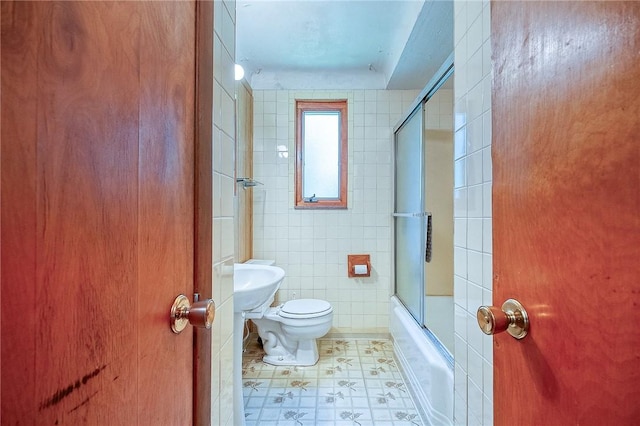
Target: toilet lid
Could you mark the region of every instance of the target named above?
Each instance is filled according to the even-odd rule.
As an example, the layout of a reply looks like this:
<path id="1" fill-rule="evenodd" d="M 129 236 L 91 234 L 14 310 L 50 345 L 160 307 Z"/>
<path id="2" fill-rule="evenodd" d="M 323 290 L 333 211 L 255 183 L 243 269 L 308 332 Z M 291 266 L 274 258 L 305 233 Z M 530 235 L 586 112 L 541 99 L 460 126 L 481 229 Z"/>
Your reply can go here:
<path id="1" fill-rule="evenodd" d="M 302 317 L 309 318 L 321 316 L 327 314 L 333 310 L 329 302 L 317 299 L 296 299 L 294 300 L 288 301 L 280 308 L 280 316 L 287 318 L 291 318 Z"/>

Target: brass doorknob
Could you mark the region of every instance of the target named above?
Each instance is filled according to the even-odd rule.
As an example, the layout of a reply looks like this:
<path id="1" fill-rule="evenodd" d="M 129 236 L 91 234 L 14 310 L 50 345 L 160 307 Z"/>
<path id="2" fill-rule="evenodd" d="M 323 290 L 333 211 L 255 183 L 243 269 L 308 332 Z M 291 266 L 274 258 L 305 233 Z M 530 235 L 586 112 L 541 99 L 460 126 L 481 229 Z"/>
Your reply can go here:
<path id="1" fill-rule="evenodd" d="M 523 339 L 527 334 L 529 326 L 529 321 L 527 313 L 523 306 L 516 299 L 509 299 L 502 304 L 502 309 L 492 306 L 479 306 L 477 313 L 477 321 L 481 329 L 485 334 L 490 335 L 506 331 L 512 336 L 517 339 Z"/>
<path id="2" fill-rule="evenodd" d="M 202 301 L 197 301 L 191 304 L 186 296 L 181 294 L 175 299 L 170 312 L 171 328 L 173 332 L 177 334 L 184 330 L 188 324 L 198 327 L 210 329 L 214 320 L 215 314 L 215 303 L 210 298 Z"/>

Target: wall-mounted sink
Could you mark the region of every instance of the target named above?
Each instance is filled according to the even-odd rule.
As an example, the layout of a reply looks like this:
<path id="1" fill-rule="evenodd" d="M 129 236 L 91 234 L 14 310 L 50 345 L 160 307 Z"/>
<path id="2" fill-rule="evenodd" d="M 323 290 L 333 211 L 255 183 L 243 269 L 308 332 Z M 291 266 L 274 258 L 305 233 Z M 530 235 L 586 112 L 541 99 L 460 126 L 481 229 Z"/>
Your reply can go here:
<path id="1" fill-rule="evenodd" d="M 261 265 L 253 264 L 234 264 L 234 312 L 246 312 L 257 308 L 272 300 L 285 274 L 284 269 L 274 266 Z"/>
<path id="2" fill-rule="evenodd" d="M 233 400 L 235 425 L 245 425 L 245 421 L 242 388 L 242 353 L 243 327 L 247 315 L 263 315 L 259 312 L 248 313 L 261 307 L 265 310 L 271 303 L 285 275 L 284 269 L 274 266 L 251 263 L 243 264 L 234 264 L 234 343 L 234 365 L 233 380 L 234 396 Z"/>

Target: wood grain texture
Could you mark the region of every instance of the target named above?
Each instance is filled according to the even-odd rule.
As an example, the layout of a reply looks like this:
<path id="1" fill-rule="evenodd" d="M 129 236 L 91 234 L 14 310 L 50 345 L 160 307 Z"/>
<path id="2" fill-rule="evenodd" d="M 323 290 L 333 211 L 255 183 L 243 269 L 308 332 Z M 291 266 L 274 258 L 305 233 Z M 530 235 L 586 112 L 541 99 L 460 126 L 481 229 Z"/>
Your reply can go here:
<path id="1" fill-rule="evenodd" d="M 212 298 L 213 290 L 212 268 L 213 242 L 212 220 L 213 216 L 213 175 L 212 131 L 213 109 L 213 36 L 214 8 L 212 1 L 198 1 L 196 6 L 196 100 L 195 159 L 196 163 L 195 186 L 195 248 L 194 267 L 195 291 L 200 295 L 201 299 Z M 194 368 L 193 375 L 195 395 L 193 401 L 194 425 L 207 426 L 211 424 L 212 412 L 211 396 L 212 358 L 212 330 L 194 329 Z"/>
<path id="2" fill-rule="evenodd" d="M 195 2 L 141 2 L 140 79 L 142 91 L 140 101 L 140 157 L 138 173 L 139 185 L 138 205 L 139 211 L 139 279 L 138 300 L 143 301 L 138 308 L 139 321 L 143 325 L 138 334 L 139 348 L 138 357 L 146 366 L 139 371 L 139 387 L 138 424 L 190 424 L 192 417 L 193 330 L 186 330 L 177 336 L 167 331 L 167 312 L 177 294 L 185 294 L 192 301 L 194 285 L 194 192 L 195 22 Z M 180 389 L 180 398 L 188 404 L 175 404 L 176 394 L 168 389 Z"/>
<path id="3" fill-rule="evenodd" d="M 32 59 L 36 54 L 37 30 L 27 24 L 37 18 L 37 12 L 28 7 L 18 8 L 13 2 L 1 2 L 1 75 L 2 79 L 1 130 L 1 191 L 2 195 L 1 230 L 2 324 L 13 324 L 14 314 L 9 301 L 35 300 L 36 228 L 36 208 L 35 204 L 36 184 L 36 86 L 30 83 L 35 81 L 36 67 Z M 34 424 L 38 405 L 34 400 L 26 401 L 13 389 L 18 382 L 24 393 L 34 395 L 36 390 L 35 353 L 35 336 L 22 336 L 22 329 L 34 330 L 36 326 L 36 308 L 32 302 L 24 306 L 19 327 L 2 326 L 1 360 L 2 394 L 1 411 L 3 424 L 16 424 L 19 418 L 26 424 Z M 25 143 L 8 143 L 15 140 Z"/>
<path id="4" fill-rule="evenodd" d="M 3 79 L 3 89 L 15 85 L 30 94 L 28 110 L 22 110 L 20 95 L 3 97 L 3 123 L 14 113 L 25 114 L 15 125 L 16 131 L 3 134 L 3 146 L 12 152 L 2 158 L 5 165 L 29 163 L 22 173 L 3 168 L 3 187 L 21 188 L 26 181 L 27 191 L 15 194 L 16 205 L 28 206 L 28 210 L 14 211 L 4 204 L 3 230 L 9 230 L 12 222 L 34 240 L 3 240 L 6 257 L 2 287 L 3 293 L 21 295 L 10 306 L 4 298 L 5 312 L 14 311 L 16 303 L 27 305 L 27 327 L 3 327 L 3 375 L 9 379 L 16 370 L 30 370 L 34 383 L 29 395 L 15 390 L 20 378 L 5 380 L 4 385 L 14 388 L 2 393 L 15 399 L 3 414 L 5 422 L 26 418 L 43 422 L 124 420 L 129 413 L 126 408 L 112 413 L 86 413 L 84 406 L 103 403 L 109 396 L 103 382 L 106 375 L 112 380 L 119 374 L 121 360 L 134 352 L 136 325 L 124 332 L 113 326 L 118 322 L 115 309 L 96 309 L 98 299 L 106 297 L 104 284 L 110 282 L 109 290 L 116 292 L 132 284 L 136 269 L 129 261 L 135 256 L 132 250 L 120 244 L 135 237 L 135 226 L 128 225 L 130 185 L 119 172 L 126 167 L 129 154 L 125 144 L 132 135 L 127 126 L 111 127 L 106 123 L 136 114 L 137 107 L 130 94 L 113 93 L 103 79 L 126 79 L 136 69 L 128 63 L 114 59 L 116 52 L 106 44 L 104 26 L 120 30 L 120 22 L 130 22 L 128 18 L 108 10 L 93 10 L 91 14 L 80 13 L 73 3 L 13 4 L 7 19 L 17 16 L 23 17 L 2 35 L 9 37 L 38 28 L 33 39 L 23 40 L 27 53 L 19 67 L 38 71 L 25 74 L 20 68 L 10 81 Z M 135 398 L 123 380 L 115 381 L 108 386 L 118 388 L 111 396 Z M 25 264 L 13 249 L 14 244 L 29 251 Z M 12 275 L 24 276 L 28 280 L 23 288 L 13 281 Z M 118 277 L 112 277 L 111 267 L 120 258 Z M 114 351 L 107 350 L 113 341 L 127 340 Z M 117 112 L 109 108 L 110 100 L 123 106 Z M 96 28 L 95 37 L 86 37 L 89 28 Z M 20 341 L 28 341 L 29 345 L 22 350 Z M 99 143 L 106 139 L 116 141 L 112 144 Z M 113 206 L 106 215 L 105 205 Z M 79 360 L 76 354 L 79 350 L 83 355 Z M 99 21 L 91 18 L 103 14 Z M 121 47 L 126 53 L 129 43 Z M 91 120 L 96 115 L 104 120 Z"/>
<path id="5" fill-rule="evenodd" d="M 170 305 L 177 293 L 191 294 L 193 288 L 194 74 L 194 3 L 97 2 L 2 2 L 2 138 L 1 142 L 2 244 L 2 424 L 181 424 L 192 422 L 192 334 L 173 335 L 167 322 Z"/>
<path id="6" fill-rule="evenodd" d="M 640 329 L 634 325 L 640 321 L 639 299 L 640 288 L 640 102 L 640 2 L 493 2 L 491 11 L 493 64 L 493 157 L 494 305 L 500 306 L 505 299 L 515 297 L 523 304 L 531 317 L 531 335 L 519 342 L 504 334 L 494 337 L 494 395 L 496 424 L 595 425 L 609 424 L 626 425 L 638 423 L 640 394 Z"/>
<path id="7" fill-rule="evenodd" d="M 238 125 L 237 142 L 237 177 L 248 177 L 253 178 L 253 98 L 251 88 L 243 81 L 237 84 L 237 98 L 236 102 L 237 108 Z M 238 257 L 237 261 L 241 263 L 253 257 L 252 245 L 253 235 L 253 203 L 254 191 L 259 190 L 260 186 L 253 189 L 242 189 L 242 186 L 237 185 L 236 189 L 238 193 L 238 210 L 239 214 L 238 225 Z"/>

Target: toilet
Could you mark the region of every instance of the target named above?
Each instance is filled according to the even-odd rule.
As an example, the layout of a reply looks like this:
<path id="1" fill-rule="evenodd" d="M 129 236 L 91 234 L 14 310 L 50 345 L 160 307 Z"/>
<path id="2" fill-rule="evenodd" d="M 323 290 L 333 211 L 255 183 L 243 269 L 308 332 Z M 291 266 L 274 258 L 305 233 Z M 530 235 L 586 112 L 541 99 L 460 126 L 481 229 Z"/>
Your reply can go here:
<path id="1" fill-rule="evenodd" d="M 276 307 L 267 308 L 259 318 L 250 316 L 257 328 L 259 336 L 262 340 L 265 353 L 262 361 L 274 365 L 311 366 L 318 362 L 319 356 L 316 339 L 322 337 L 328 333 L 332 326 L 333 314 L 333 309 L 329 302 L 317 299 L 295 299 L 286 302 Z"/>

